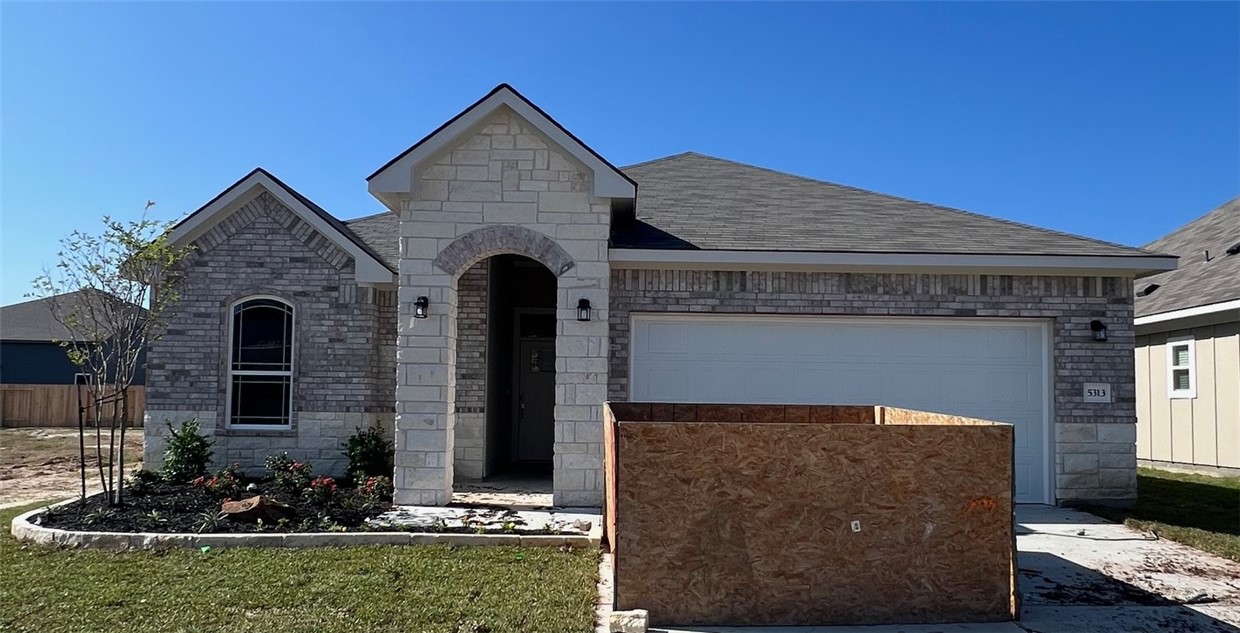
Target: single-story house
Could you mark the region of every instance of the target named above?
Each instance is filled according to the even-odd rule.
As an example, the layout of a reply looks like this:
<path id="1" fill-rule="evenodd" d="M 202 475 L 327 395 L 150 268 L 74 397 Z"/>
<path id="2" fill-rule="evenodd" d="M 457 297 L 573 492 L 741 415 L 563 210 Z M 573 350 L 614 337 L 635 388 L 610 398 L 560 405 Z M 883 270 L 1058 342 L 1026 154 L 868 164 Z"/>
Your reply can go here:
<path id="1" fill-rule="evenodd" d="M 1079 499 L 1126 503 L 1136 496 L 1133 279 L 1176 267 L 1174 257 L 692 153 L 617 168 L 508 85 L 501 85 L 370 175 L 367 187 L 387 211 L 344 223 L 261 168 L 247 174 L 174 228 L 171 238 L 197 248 L 183 268 L 182 304 L 167 334 L 149 349 L 147 464 L 158 464 L 166 422 L 197 418 L 215 437 L 217 459 L 258 468 L 267 452 L 287 451 L 325 469 L 340 469 L 340 442 L 359 424 L 395 427 L 397 502 L 411 504 L 448 503 L 454 482 L 516 471 L 550 474 L 556 504 L 598 506 L 602 498 L 602 404 L 608 400 L 713 403 L 884 404 L 1012 422 L 1016 426 L 1016 497 L 1023 502 L 1051 503 Z"/>
<path id="2" fill-rule="evenodd" d="M 77 426 L 77 389 L 73 386 L 89 378 L 70 361 L 60 341 L 72 340 L 75 336 L 54 316 L 53 306 L 58 303 L 66 313 L 74 304 L 88 300 L 93 291 L 83 290 L 0 307 L 0 400 L 0 426 Z M 140 350 L 133 385 L 143 385 L 145 350 Z M 136 419 L 141 421 L 142 389 L 133 389 Z"/>
<path id="3" fill-rule="evenodd" d="M 1180 268 L 1139 279 L 1135 287 L 1138 440 L 1138 457 L 1144 465 L 1240 475 L 1240 198 L 1236 198 L 1144 247 L 1151 250 L 1180 256 Z"/>

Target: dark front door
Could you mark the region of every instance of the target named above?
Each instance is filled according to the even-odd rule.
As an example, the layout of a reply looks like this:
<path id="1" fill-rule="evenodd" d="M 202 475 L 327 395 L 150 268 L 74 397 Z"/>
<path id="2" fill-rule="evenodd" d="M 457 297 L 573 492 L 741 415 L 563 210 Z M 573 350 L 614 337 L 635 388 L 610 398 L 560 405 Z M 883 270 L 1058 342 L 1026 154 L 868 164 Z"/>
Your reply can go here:
<path id="1" fill-rule="evenodd" d="M 551 462 L 554 437 L 555 352 L 555 340 L 527 341 L 519 342 L 518 360 L 516 371 L 516 417 L 515 440 L 513 444 L 513 460 L 520 463 Z"/>

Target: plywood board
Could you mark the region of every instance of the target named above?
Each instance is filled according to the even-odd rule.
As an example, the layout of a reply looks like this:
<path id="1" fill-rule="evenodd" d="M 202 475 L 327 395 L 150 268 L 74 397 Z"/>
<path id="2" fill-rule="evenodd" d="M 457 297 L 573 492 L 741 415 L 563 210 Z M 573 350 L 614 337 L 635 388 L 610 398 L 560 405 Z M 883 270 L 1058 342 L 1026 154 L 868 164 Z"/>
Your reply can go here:
<path id="1" fill-rule="evenodd" d="M 808 625 L 1007 620 L 1016 615 L 1012 472 L 1013 430 L 1009 425 L 965 422 L 924 424 L 930 419 L 896 411 L 897 425 L 766 422 L 690 422 L 654 419 L 654 409 L 614 405 L 613 441 L 606 456 L 615 481 L 608 490 L 614 532 L 616 607 L 649 609 L 654 625 Z M 766 418 L 774 414 L 730 410 L 725 418 Z M 634 413 L 649 419 L 634 423 L 620 413 Z"/>

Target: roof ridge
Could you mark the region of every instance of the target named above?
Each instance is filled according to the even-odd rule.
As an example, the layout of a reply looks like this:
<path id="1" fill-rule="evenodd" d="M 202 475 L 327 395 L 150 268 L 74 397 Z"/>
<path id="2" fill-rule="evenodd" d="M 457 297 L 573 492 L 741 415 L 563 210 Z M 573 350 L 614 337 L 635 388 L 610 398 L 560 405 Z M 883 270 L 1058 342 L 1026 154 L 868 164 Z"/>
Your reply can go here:
<path id="1" fill-rule="evenodd" d="M 341 221 L 343 223 L 347 225 L 353 223 L 371 219 L 378 217 L 392 215 L 392 212 L 386 210 L 368 215 Z"/>
<path id="2" fill-rule="evenodd" d="M 1236 196 L 1212 208 L 1201 215 L 1181 225 L 1145 244 L 1142 248 L 1146 248 L 1156 243 L 1164 241 L 1185 231 L 1197 223 L 1207 219 L 1217 213 L 1221 215 L 1234 205 L 1240 206 L 1240 196 Z"/>
<path id="3" fill-rule="evenodd" d="M 102 295 L 116 301 L 125 301 L 111 293 L 93 288 L 86 287 L 76 290 L 48 296 L 38 297 L 33 297 L 17 303 L 0 306 L 1 309 L 13 308 L 30 304 L 47 302 L 48 301 L 62 299 L 75 295 L 92 293 Z"/>
<path id="4" fill-rule="evenodd" d="M 823 185 L 837 187 L 870 195 L 874 195 L 939 209 L 1003 223 L 1009 225 L 1108 246 L 1128 249 L 1151 255 L 1163 255 L 1143 248 L 1079 235 L 1062 231 L 1027 224 L 1003 218 L 914 199 L 870 190 L 855 186 L 842 184 L 728 159 L 692 152 L 687 152 L 677 155 L 658 160 L 666 160 L 688 156 L 697 156 L 706 159 L 753 169 Z"/>
<path id="5" fill-rule="evenodd" d="M 686 151 L 675 154 L 660 157 L 621 167 L 622 172 L 624 170 L 646 166 L 657 163 L 683 157 L 692 156 L 699 156 L 708 158 L 712 157 L 693 151 Z"/>

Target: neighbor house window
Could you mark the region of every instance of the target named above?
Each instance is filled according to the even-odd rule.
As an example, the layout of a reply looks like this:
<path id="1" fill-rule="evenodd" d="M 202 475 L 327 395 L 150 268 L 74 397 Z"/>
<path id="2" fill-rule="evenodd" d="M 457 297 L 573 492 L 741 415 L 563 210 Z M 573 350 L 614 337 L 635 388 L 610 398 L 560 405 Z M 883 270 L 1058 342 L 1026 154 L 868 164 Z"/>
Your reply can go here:
<path id="1" fill-rule="evenodd" d="M 291 407 L 294 354 L 294 311 L 291 305 L 279 299 L 270 297 L 252 297 L 237 302 L 232 306 L 229 341 L 228 422 L 230 426 L 271 428 L 291 426 Z"/>
<path id="2" fill-rule="evenodd" d="M 1168 359 L 1168 393 L 1170 398 L 1192 398 L 1196 397 L 1195 386 L 1195 360 L 1194 341 L 1192 337 L 1169 338 L 1167 345 Z"/>

